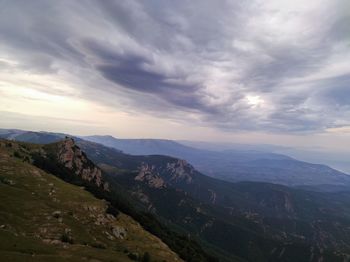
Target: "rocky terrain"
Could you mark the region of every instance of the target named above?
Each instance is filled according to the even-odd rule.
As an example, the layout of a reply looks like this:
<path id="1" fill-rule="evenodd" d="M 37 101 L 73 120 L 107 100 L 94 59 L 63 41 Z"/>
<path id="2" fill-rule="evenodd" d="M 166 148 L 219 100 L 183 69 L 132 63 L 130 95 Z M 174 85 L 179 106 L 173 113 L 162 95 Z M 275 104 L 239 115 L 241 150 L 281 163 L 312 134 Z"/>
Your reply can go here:
<path id="1" fill-rule="evenodd" d="M 77 147 L 73 139 L 72 138 L 66 137 L 64 140 L 56 143 L 57 149 L 57 160 L 67 168 L 73 171 L 78 176 L 85 180 L 93 183 L 107 191 L 108 191 L 108 183 L 103 181 L 102 174 L 101 170 L 92 163 L 80 149 L 81 148 Z"/>
<path id="2" fill-rule="evenodd" d="M 157 236 L 187 261 L 290 261 L 294 262 L 345 261 L 350 254 L 350 192 L 346 190 L 339 192 L 317 192 L 313 190 L 297 189 L 275 184 L 252 182 L 231 183 L 203 175 L 187 162 L 173 157 L 157 155 L 145 156 L 132 156 L 112 148 L 79 139 L 75 140 L 67 138 L 61 141 L 45 145 L 32 145 L 22 144 L 23 148 L 17 151 L 21 159 L 31 162 L 41 169 L 53 174 L 70 183 L 84 188 L 99 198 L 107 200 L 111 204 L 106 207 L 111 214 L 126 213 L 132 217 L 151 233 Z M 108 233 L 113 237 L 124 237 L 129 232 L 120 227 L 113 227 Z"/>
<path id="3" fill-rule="evenodd" d="M 77 186 L 70 184 L 32 165 L 31 152 L 39 152 L 44 155 L 46 151 L 36 145 L 23 144 L 7 141 L 0 141 L 0 256 L 2 261 L 133 261 L 147 257 L 155 261 L 183 261 L 159 239 L 146 231 L 132 218 L 120 212 L 112 211 L 108 202 L 95 198 L 92 194 Z M 100 185 L 104 185 L 99 168 L 86 168 L 86 159 L 83 154 L 74 144 L 72 140 L 67 139 L 56 145 L 62 150 L 58 151 L 59 160 L 70 169 L 76 166 L 74 174 Z M 50 154 L 46 153 L 46 158 Z"/>
<path id="4" fill-rule="evenodd" d="M 192 235 L 200 238 L 204 246 L 216 246 L 212 251 L 223 261 L 234 261 L 238 257 L 247 261 L 341 261 L 348 256 L 350 248 L 348 240 L 350 221 L 350 192 L 332 193 L 324 193 L 294 189 L 284 186 L 265 183 L 247 182 L 231 183 L 215 179 L 201 174 L 186 162 L 175 158 L 163 156 L 136 156 L 126 155 L 118 151 L 97 144 L 79 140 L 79 145 L 95 163 L 99 164 L 107 173 L 134 197 L 135 203 L 141 203 L 147 211 L 151 212 L 172 224 L 179 226 Z"/>

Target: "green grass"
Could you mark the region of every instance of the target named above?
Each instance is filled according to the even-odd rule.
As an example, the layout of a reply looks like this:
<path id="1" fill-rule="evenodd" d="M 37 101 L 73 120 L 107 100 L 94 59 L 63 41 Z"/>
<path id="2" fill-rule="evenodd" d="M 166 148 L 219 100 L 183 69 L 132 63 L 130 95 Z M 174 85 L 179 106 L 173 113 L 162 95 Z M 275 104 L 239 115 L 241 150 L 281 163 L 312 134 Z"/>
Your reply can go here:
<path id="1" fill-rule="evenodd" d="M 0 141 L 0 261 L 130 261 L 129 253 L 137 253 L 142 257 L 146 252 L 150 253 L 151 261 L 181 261 L 173 252 L 157 238 L 146 231 L 136 222 L 131 218 L 121 213 L 115 218 L 106 214 L 107 205 L 105 201 L 97 199 L 82 188 L 67 183 L 52 175 L 48 174 L 24 161 L 26 151 L 20 144 L 14 143 L 10 146 L 5 141 Z M 113 237 L 112 227 L 120 227 L 126 229 L 126 237 L 122 239 Z"/>

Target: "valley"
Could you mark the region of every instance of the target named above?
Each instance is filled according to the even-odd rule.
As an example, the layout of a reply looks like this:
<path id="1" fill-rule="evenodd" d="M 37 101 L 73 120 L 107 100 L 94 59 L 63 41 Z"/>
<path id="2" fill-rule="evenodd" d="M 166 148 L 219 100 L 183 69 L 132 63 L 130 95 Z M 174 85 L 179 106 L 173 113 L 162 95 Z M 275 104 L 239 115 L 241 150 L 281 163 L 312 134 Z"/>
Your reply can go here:
<path id="1" fill-rule="evenodd" d="M 2 143 L 12 143 L 18 157 L 47 172 L 75 186 L 83 187 L 94 196 L 107 202 L 106 210 L 115 210 L 118 219 L 124 213 L 155 237 L 159 238 L 185 261 L 318 261 L 322 259 L 326 261 L 343 261 L 348 255 L 350 244 L 348 240 L 350 224 L 350 191 L 312 190 L 262 182 L 252 182 L 246 181 L 232 183 L 204 175 L 186 161 L 169 156 L 155 155 L 129 155 L 119 150 L 79 138 L 71 138 L 45 134 L 42 139 L 40 132 L 26 137 L 44 140 L 48 138 L 59 142 L 44 144 L 33 144 L 9 142 Z M 173 240 L 185 235 L 194 249 L 191 251 Z M 146 251 L 153 257 L 153 251 Z"/>

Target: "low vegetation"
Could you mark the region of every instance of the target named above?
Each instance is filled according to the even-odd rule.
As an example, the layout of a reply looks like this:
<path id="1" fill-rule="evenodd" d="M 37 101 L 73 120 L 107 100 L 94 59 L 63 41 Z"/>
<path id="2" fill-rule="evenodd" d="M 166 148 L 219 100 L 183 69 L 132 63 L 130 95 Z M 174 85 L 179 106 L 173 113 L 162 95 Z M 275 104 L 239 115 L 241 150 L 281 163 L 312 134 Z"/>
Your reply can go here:
<path id="1" fill-rule="evenodd" d="M 135 220 L 121 212 L 117 213 L 113 210 L 107 214 L 108 204 L 105 200 L 96 199 L 93 195 L 82 188 L 65 182 L 23 160 L 25 156 L 31 157 L 27 149 L 13 142 L 6 142 L 0 141 L 0 253 L 1 261 L 76 261 L 130 261 L 129 254 L 139 254 L 141 260 L 147 252 L 151 261 L 180 261 L 180 258 L 156 237 L 144 230 Z M 114 234 L 117 229 L 126 231 L 126 236 L 122 238 Z M 14 157 L 15 149 L 20 153 L 22 157 Z M 34 146 L 30 150 L 40 150 Z"/>

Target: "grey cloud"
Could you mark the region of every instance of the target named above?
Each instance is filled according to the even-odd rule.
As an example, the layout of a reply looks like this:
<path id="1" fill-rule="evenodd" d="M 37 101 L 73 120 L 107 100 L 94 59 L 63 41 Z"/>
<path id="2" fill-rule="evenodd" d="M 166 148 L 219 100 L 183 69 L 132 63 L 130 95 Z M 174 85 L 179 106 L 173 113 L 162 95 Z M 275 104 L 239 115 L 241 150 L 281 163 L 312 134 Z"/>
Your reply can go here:
<path id="1" fill-rule="evenodd" d="M 251 68 L 246 72 L 245 79 L 247 85 L 253 86 L 254 89 L 260 90 L 263 92 L 274 90 L 283 81 L 289 78 L 306 76 L 316 70 L 325 58 L 328 50 L 325 48 L 319 47 L 318 49 L 306 50 L 300 50 L 299 48 L 291 46 L 279 47 L 274 48 L 269 47 L 266 52 L 271 58 L 272 61 L 264 62 L 253 64 Z"/>
<path id="2" fill-rule="evenodd" d="M 96 67 L 102 74 L 106 78 L 124 87 L 143 93 L 151 93 L 161 97 L 167 101 L 174 105 L 183 107 L 189 109 L 197 109 L 203 111 L 209 111 L 209 107 L 200 101 L 200 97 L 196 95 L 198 88 L 190 85 L 174 84 L 166 81 L 170 81 L 163 75 L 142 69 L 142 67 L 140 63 L 142 60 L 131 58 L 129 60 L 125 61 L 120 60 L 114 65 L 100 65 Z"/>
<path id="3" fill-rule="evenodd" d="M 166 75 L 159 72 L 153 72 L 147 69 L 146 66 L 155 63 L 148 58 L 138 55 L 129 53 L 123 54 L 119 54 L 114 51 L 100 45 L 93 41 L 89 40 L 84 42 L 83 45 L 92 53 L 93 53 L 98 62 L 95 67 L 105 78 L 117 84 L 122 87 L 141 93 L 147 93 L 155 95 L 175 106 L 190 110 L 195 110 L 210 113 L 216 112 L 216 109 L 205 103 L 202 98 L 200 92 L 201 87 L 193 84 L 180 83 L 184 81 L 177 75 Z"/>
<path id="4" fill-rule="evenodd" d="M 350 42 L 350 29 L 348 25 L 350 21 L 350 15 L 348 14 L 344 16 L 343 16 L 338 19 L 332 24 L 330 32 L 331 32 L 331 37 L 332 37 L 337 40 L 341 41 L 344 40 L 348 40 L 346 41 Z"/>
<path id="5" fill-rule="evenodd" d="M 324 80 L 322 83 L 318 83 L 317 86 L 319 91 L 315 92 L 317 97 L 324 102 L 324 106 L 333 106 L 334 108 L 339 107 L 345 107 L 350 108 L 350 74 L 348 75 L 344 75 Z"/>
<path id="6" fill-rule="evenodd" d="M 44 73 L 52 73 L 55 71 L 52 67 L 53 63 L 58 60 L 74 61 L 77 65 L 82 62 L 83 55 L 69 42 L 70 38 L 75 37 L 75 31 L 71 27 L 72 17 L 66 17 L 66 8 L 69 9 L 69 1 L 64 1 L 54 4 L 42 0 L 34 1 L 27 1 L 23 0 L 9 1 L 2 1 L 0 20 L 0 36 L 2 40 L 2 47 L 4 51 L 17 56 L 21 61 L 21 67 L 25 70 L 32 70 Z"/>
<path id="7" fill-rule="evenodd" d="M 350 71 L 342 77 L 337 76 L 311 83 L 306 80 L 294 88 L 286 85 L 291 79 L 307 77 L 328 66 L 329 58 L 333 56 L 338 46 L 345 46 L 342 51 L 345 56 L 350 54 L 348 25 L 350 15 L 346 10 L 347 1 L 324 1 L 335 10 L 317 21 L 304 19 L 311 24 L 300 25 L 300 32 L 291 30 L 285 24 L 274 25 L 282 29 L 281 34 L 291 41 L 285 41 L 277 34 L 259 27 L 261 12 L 267 11 L 261 6 L 269 5 L 270 1 L 244 3 L 240 1 L 133 1 L 98 1 L 90 0 L 75 2 L 63 0 L 56 3 L 41 0 L 33 1 L 12 0 L 0 2 L 0 55 L 10 56 L 18 62 L 17 69 L 33 71 L 37 73 L 69 76 L 68 81 L 74 80 L 79 92 L 84 98 L 93 99 L 105 104 L 122 106 L 125 111 L 144 112 L 166 118 L 180 118 L 184 121 L 194 121 L 185 117 L 188 112 L 195 113 L 199 125 L 208 125 L 227 130 L 250 130 L 304 132 L 320 131 L 337 125 L 336 121 L 350 113 L 348 88 Z M 259 96 L 265 101 L 263 105 L 251 105 L 245 100 L 248 95 Z M 0 61 L 0 70 L 6 69 L 6 62 Z M 235 40 L 243 42 L 241 47 L 234 46 Z M 277 11 L 270 16 L 278 15 Z"/>

